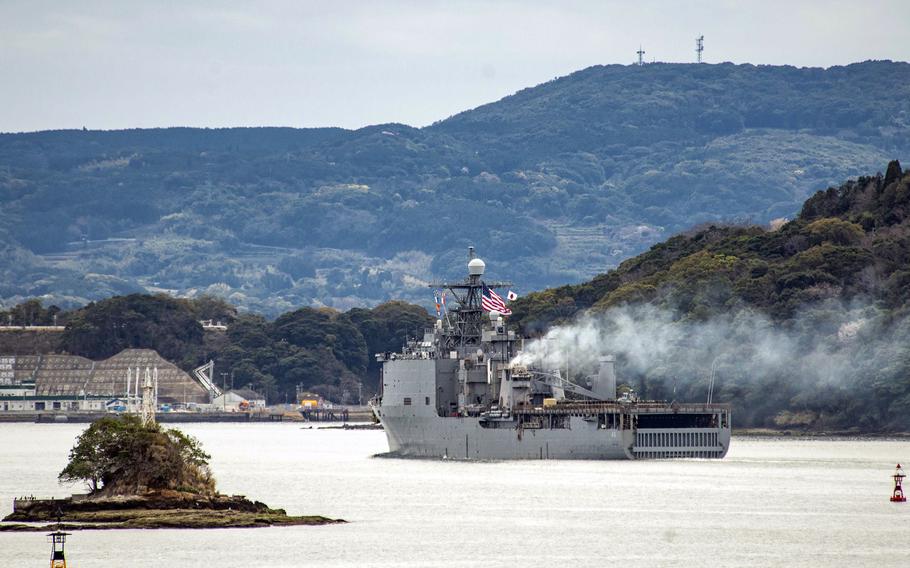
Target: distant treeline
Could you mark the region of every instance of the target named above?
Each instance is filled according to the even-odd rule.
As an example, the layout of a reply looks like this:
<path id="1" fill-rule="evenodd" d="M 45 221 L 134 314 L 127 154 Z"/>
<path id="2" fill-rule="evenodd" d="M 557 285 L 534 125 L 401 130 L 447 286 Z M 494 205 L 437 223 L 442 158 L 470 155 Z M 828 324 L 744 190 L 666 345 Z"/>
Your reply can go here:
<path id="1" fill-rule="evenodd" d="M 363 381 L 363 394 L 367 395 L 377 389 L 378 368 L 373 353 L 398 350 L 409 336 L 420 334 L 432 321 L 424 308 L 402 302 L 389 302 L 370 309 L 357 308 L 342 312 L 326 308 L 303 308 L 286 313 L 272 321 L 258 315 L 242 313 L 224 300 L 208 296 L 192 299 L 179 299 L 164 295 L 133 294 L 105 299 L 71 311 L 63 311 L 55 306 L 44 308 L 38 300 L 30 300 L 0 314 L 0 322 L 12 321 L 13 325 L 49 325 L 55 322 L 66 327 L 57 346 L 61 351 L 94 359 L 106 358 L 126 348 L 151 348 L 188 371 L 210 359 L 216 360 L 215 382 L 251 387 L 267 395 L 271 402 L 293 400 L 297 386 L 316 392 L 332 400 L 356 401 L 359 383 Z M 219 321 L 227 325 L 227 332 L 203 332 L 201 320 Z"/>

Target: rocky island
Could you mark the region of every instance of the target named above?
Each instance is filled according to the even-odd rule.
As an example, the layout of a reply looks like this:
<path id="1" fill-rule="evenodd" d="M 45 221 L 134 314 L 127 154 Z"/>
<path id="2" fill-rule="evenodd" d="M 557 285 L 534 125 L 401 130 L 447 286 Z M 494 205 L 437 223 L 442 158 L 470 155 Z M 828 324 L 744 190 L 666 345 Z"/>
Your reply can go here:
<path id="1" fill-rule="evenodd" d="M 345 522 L 320 516 L 290 516 L 282 509 L 273 509 L 258 501 L 252 501 L 243 496 L 218 494 L 208 463 L 209 456 L 202 450 L 197 440 L 175 429 L 166 429 L 151 420 L 126 415 L 119 417 L 107 417 L 95 422 L 79 436 L 70 454 L 68 463 L 58 477 L 65 482 L 86 482 L 90 493 L 63 499 L 18 499 L 14 501 L 14 511 L 0 522 L 0 531 L 45 531 L 49 526 L 22 523 L 52 522 L 62 530 L 160 528 L 226 528 L 325 524 Z"/>

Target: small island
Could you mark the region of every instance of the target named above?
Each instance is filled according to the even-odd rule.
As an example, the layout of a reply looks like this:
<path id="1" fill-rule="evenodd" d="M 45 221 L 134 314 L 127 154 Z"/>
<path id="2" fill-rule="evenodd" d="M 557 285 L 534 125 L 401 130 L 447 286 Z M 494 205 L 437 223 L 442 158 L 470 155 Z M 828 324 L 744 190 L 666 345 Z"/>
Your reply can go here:
<path id="1" fill-rule="evenodd" d="M 78 438 L 70 453 L 68 463 L 58 477 L 62 482 L 85 482 L 91 492 L 62 499 L 18 499 L 14 501 L 14 511 L 0 522 L 0 531 L 44 531 L 52 526 L 22 523 L 52 522 L 53 526 L 64 530 L 162 528 L 233 528 L 341 523 L 345 521 L 318 516 L 289 516 L 283 509 L 273 509 L 258 501 L 252 501 L 243 496 L 219 494 L 208 464 L 209 456 L 202 449 L 198 441 L 176 429 L 164 429 L 151 418 L 124 415 L 119 417 L 105 417 L 93 423 Z"/>

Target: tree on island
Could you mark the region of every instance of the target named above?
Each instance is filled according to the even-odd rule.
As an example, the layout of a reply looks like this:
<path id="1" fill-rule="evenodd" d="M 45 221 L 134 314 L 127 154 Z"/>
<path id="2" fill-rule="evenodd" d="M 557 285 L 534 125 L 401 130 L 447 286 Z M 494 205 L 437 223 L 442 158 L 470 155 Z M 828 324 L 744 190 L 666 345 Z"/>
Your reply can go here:
<path id="1" fill-rule="evenodd" d="M 172 490 L 205 495 L 215 495 L 215 482 L 208 467 L 209 455 L 202 450 L 197 440 L 175 429 L 165 429 L 157 424 L 146 426 L 136 416 L 124 415 L 120 417 L 105 417 L 93 423 L 78 438 L 69 455 L 69 462 L 59 475 L 60 481 L 71 483 L 85 481 L 94 496 L 136 495 L 163 490 Z"/>

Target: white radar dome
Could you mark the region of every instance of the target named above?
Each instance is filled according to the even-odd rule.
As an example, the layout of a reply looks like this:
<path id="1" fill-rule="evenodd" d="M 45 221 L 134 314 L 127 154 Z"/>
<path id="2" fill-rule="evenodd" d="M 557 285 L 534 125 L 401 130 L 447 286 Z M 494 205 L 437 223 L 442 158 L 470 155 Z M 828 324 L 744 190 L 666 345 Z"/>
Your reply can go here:
<path id="1" fill-rule="evenodd" d="M 499 311 L 495 310 L 491 310 L 489 313 L 489 317 L 491 321 L 495 323 L 501 315 Z"/>
<path id="2" fill-rule="evenodd" d="M 479 276 L 484 274 L 485 268 L 485 262 L 478 258 L 475 258 L 469 261 L 468 266 L 469 275 L 474 276 Z"/>

